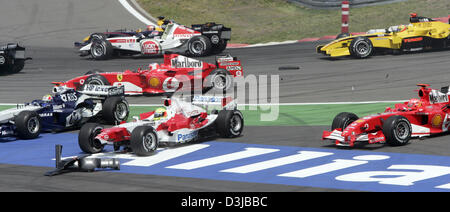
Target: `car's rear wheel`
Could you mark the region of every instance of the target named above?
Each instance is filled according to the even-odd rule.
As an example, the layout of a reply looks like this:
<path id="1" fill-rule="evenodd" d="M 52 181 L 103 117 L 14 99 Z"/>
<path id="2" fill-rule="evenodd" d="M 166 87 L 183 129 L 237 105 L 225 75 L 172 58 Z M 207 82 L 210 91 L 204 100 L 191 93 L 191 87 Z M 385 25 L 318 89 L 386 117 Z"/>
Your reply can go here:
<path id="1" fill-rule="evenodd" d="M 194 36 L 196 37 L 192 37 L 188 42 L 188 51 L 190 54 L 190 55 L 198 57 L 200 56 L 204 56 L 208 55 L 211 51 L 212 49 L 212 45 L 210 40 L 205 36 Z"/>
<path id="2" fill-rule="evenodd" d="M 244 126 L 244 119 L 242 113 L 238 110 L 223 110 L 218 113 L 218 116 L 216 122 L 217 131 L 221 137 L 227 138 L 231 138 L 240 136 L 243 130 Z"/>
<path id="3" fill-rule="evenodd" d="M 102 113 L 102 117 L 105 121 L 106 123 L 111 124 L 117 124 L 128 119 L 129 113 L 129 107 L 128 103 L 124 98 L 115 96 L 116 97 L 111 97 L 107 98 L 103 104 Z"/>
<path id="4" fill-rule="evenodd" d="M 223 69 L 216 69 L 211 72 L 206 78 L 204 82 L 204 85 L 205 91 L 209 91 L 211 88 L 213 92 L 225 93 L 229 91 L 230 91 L 233 86 L 233 78 L 232 76 L 227 70 Z"/>
<path id="5" fill-rule="evenodd" d="M 153 127 L 149 126 L 139 126 L 134 129 L 131 134 L 131 141 L 130 145 L 134 153 L 138 156 L 148 156 L 152 154 L 158 148 L 159 144 L 158 137 L 156 132 Z"/>

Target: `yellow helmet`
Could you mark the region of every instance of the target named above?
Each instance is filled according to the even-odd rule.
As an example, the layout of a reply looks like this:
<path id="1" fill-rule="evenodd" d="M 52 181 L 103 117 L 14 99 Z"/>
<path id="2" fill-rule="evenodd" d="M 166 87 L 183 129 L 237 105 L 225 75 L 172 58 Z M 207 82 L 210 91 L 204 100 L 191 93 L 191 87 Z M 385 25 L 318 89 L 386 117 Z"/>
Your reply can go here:
<path id="1" fill-rule="evenodd" d="M 166 109 L 161 107 L 159 108 L 157 108 L 154 113 L 153 120 L 160 120 L 162 118 L 166 117 L 167 115 Z"/>

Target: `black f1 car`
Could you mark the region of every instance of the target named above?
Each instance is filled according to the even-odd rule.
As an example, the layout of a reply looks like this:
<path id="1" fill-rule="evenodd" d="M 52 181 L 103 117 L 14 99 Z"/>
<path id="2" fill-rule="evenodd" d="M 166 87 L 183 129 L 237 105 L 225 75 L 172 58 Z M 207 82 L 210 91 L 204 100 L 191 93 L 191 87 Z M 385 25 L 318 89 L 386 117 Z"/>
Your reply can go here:
<path id="1" fill-rule="evenodd" d="M 101 121 L 108 124 L 118 124 L 123 121 L 127 120 L 129 113 L 129 106 L 127 102 L 124 98 L 124 87 L 90 85 L 86 85 L 82 92 L 63 86 L 53 88 L 54 95 L 47 95 L 41 100 L 35 100 L 30 103 L 26 103 L 10 109 L 0 111 L 0 136 L 16 136 L 23 139 L 32 139 L 38 137 L 41 131 L 57 131 L 78 128 L 85 123 L 89 121 Z"/>
<path id="2" fill-rule="evenodd" d="M 0 47 L 0 74 L 11 74 L 20 72 L 24 67 L 25 63 L 25 61 L 31 59 L 30 57 L 26 58 L 25 55 L 25 48 L 20 46 L 16 43 L 9 43 L 9 44 L 1 46 Z"/>

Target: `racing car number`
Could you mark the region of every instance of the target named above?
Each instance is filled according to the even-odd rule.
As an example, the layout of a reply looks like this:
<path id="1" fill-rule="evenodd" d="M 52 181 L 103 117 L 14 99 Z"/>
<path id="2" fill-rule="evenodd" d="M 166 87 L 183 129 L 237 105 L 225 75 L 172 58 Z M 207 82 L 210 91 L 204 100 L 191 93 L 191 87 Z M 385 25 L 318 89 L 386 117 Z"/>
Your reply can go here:
<path id="1" fill-rule="evenodd" d="M 160 49 L 158 44 L 156 42 L 152 41 L 146 41 L 142 43 L 142 54 L 157 54 L 159 53 L 159 49 Z"/>

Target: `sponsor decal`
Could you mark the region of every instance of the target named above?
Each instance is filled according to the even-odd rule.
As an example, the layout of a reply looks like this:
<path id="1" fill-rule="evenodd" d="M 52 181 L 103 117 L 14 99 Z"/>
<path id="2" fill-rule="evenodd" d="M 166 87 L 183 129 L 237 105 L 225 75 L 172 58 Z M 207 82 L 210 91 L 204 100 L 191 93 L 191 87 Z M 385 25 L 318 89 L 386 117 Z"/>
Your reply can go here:
<path id="1" fill-rule="evenodd" d="M 450 119 L 449 114 L 446 114 L 442 125 L 442 129 L 444 132 L 448 131 L 448 130 L 450 127 Z"/>
<path id="2" fill-rule="evenodd" d="M 144 41 L 142 44 L 142 54 L 159 54 L 160 49 L 158 43 L 154 41 L 148 40 L 150 41 Z"/>
<path id="3" fill-rule="evenodd" d="M 52 113 L 40 113 L 39 116 L 42 117 L 51 117 L 52 115 Z"/>
<path id="4" fill-rule="evenodd" d="M 178 26 L 174 31 L 173 36 L 175 38 L 184 39 L 188 39 L 196 35 L 201 35 L 201 33 L 197 33 L 197 32 L 193 30 L 182 26 Z"/>
<path id="5" fill-rule="evenodd" d="M 448 96 L 449 95 L 440 92 L 436 90 L 432 90 L 429 95 L 429 100 L 431 104 L 438 103 L 442 103 L 447 102 L 449 101 Z"/>
<path id="6" fill-rule="evenodd" d="M 444 156 L 384 152 L 375 152 L 355 150 L 347 150 L 286 146 L 265 145 L 215 141 L 196 144 L 191 144 L 174 148 L 159 148 L 154 155 L 146 157 L 139 157 L 133 154 L 113 154 L 113 147 L 107 146 L 104 153 L 95 154 L 89 157 L 104 158 L 118 158 L 121 162 L 120 170 L 114 172 L 207 179 L 244 182 L 339 189 L 362 191 L 375 191 L 386 192 L 391 191 L 402 192 L 415 191 L 413 192 L 445 191 L 450 192 L 450 156 Z M 77 142 L 77 134 L 69 133 L 61 133 L 57 134 L 43 133 L 39 138 L 31 140 L 24 140 L 9 142 L 0 142 L 0 163 L 50 167 L 54 169 L 54 158 L 48 156 L 54 154 L 54 145 L 59 144 L 62 140 L 71 142 L 64 142 L 64 158 L 72 157 L 81 154 Z M 40 151 L 32 151 L 37 142 L 41 146 Z M 193 137 L 192 135 L 184 134 L 180 139 Z"/>
<path id="7" fill-rule="evenodd" d="M 171 66 L 177 68 L 202 68 L 203 66 L 203 62 L 198 60 L 197 60 L 182 56 L 178 56 L 178 57 L 171 59 Z"/>
<path id="8" fill-rule="evenodd" d="M 118 74 L 117 77 L 117 79 L 119 82 L 123 80 L 123 74 Z"/>
<path id="9" fill-rule="evenodd" d="M 108 40 L 112 43 L 133 43 L 137 41 L 134 39 L 110 39 L 112 40 Z"/>
<path id="10" fill-rule="evenodd" d="M 181 134 L 181 133 L 177 135 L 177 142 L 183 142 L 191 140 L 197 137 L 198 133 L 198 131 L 196 131 L 189 133 L 185 134 Z"/>
<path id="11" fill-rule="evenodd" d="M 218 44 L 220 40 L 219 36 L 215 35 L 212 35 L 210 40 L 212 40 L 210 41 L 214 44 Z"/>
<path id="12" fill-rule="evenodd" d="M 163 84 L 163 89 L 166 91 L 173 91 L 179 88 L 180 84 L 180 83 L 177 79 L 173 77 L 170 77 L 166 79 Z"/>
<path id="13" fill-rule="evenodd" d="M 423 37 L 416 37 L 418 38 L 414 38 L 404 39 L 404 41 L 405 43 L 416 42 L 422 41 L 423 39 Z"/>
<path id="14" fill-rule="evenodd" d="M 198 96 L 198 95 L 193 97 L 193 102 L 197 102 L 212 103 L 217 102 L 221 103 L 223 98 L 224 97 L 208 96 Z"/>
<path id="15" fill-rule="evenodd" d="M 439 114 L 435 114 L 437 115 L 434 115 L 431 121 L 431 123 L 433 127 L 437 127 L 441 126 L 441 125 L 443 121 L 442 116 Z"/>
<path id="16" fill-rule="evenodd" d="M 229 71 L 241 71 L 242 70 L 241 66 L 228 66 L 225 68 Z"/>
<path id="17" fill-rule="evenodd" d="M 67 93 L 65 94 L 61 94 L 60 96 L 62 101 L 65 102 L 73 102 L 78 100 L 78 98 L 75 93 Z"/>
<path id="18" fill-rule="evenodd" d="M 160 85 L 160 81 L 159 78 L 153 77 L 151 79 L 150 77 L 149 83 L 151 87 L 156 87 Z"/>

